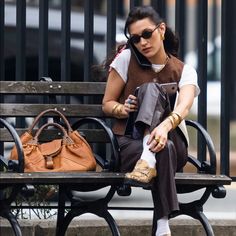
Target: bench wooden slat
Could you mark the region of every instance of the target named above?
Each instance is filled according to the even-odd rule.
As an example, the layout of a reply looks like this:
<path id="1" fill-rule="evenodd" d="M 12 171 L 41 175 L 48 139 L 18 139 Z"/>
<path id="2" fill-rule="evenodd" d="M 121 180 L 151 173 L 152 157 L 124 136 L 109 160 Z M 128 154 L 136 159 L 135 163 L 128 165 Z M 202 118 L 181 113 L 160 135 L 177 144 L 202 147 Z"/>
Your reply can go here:
<path id="1" fill-rule="evenodd" d="M 85 135 L 87 141 L 90 142 L 95 143 L 93 142 L 101 143 L 108 142 L 108 139 L 106 135 L 103 130 L 99 129 L 81 129 L 78 131 L 82 133 L 81 134 Z M 47 141 L 52 140 L 56 138 L 59 138 L 58 131 L 54 130 L 44 130 L 40 136 L 40 141 Z M 14 140 L 6 129 L 0 129 L 0 141 L 12 142 Z M 21 128 L 22 129 L 18 128 L 16 130 L 19 135 L 22 135 L 25 131 L 26 133 L 27 129 Z M 36 129 L 35 132 L 37 131 Z"/>
<path id="2" fill-rule="evenodd" d="M 184 172 L 186 173 L 176 173 L 176 178 L 175 176 L 176 184 L 189 185 L 206 185 L 204 186 L 211 185 L 230 185 L 232 181 L 231 178 L 228 177 L 224 175 L 214 175 L 208 174 L 194 173 L 190 173 Z"/>
<path id="3" fill-rule="evenodd" d="M 65 173 L 53 172 L 49 173 L 43 172 L 39 172 L 41 173 L 1 173 L 0 180 L 1 184 L 14 184 L 18 183 L 27 184 L 62 184 L 64 183 L 70 185 L 70 184 L 87 183 L 101 183 L 112 184 L 123 183 L 124 175 L 125 174 L 120 173 L 98 172 L 75 172 Z"/>
<path id="4" fill-rule="evenodd" d="M 104 82 L 94 82 L 94 84 L 92 84 L 88 82 L 53 82 L 53 83 L 37 81 L 0 81 L 0 93 L 5 94 L 13 94 L 36 95 L 54 94 L 71 95 L 77 94 L 86 95 L 99 95 L 103 94 L 105 89 L 106 83 Z"/>
<path id="5" fill-rule="evenodd" d="M 64 173 L 54 172 L 48 173 L 42 172 L 40 173 L 1 173 L 0 178 L 2 184 L 12 184 L 16 183 L 35 184 L 61 184 L 65 183 L 65 184 L 88 183 L 108 183 L 113 184 L 122 183 L 124 179 L 124 173 L 94 172 L 76 172 Z M 216 175 L 193 173 L 177 173 L 175 178 L 176 184 L 187 185 L 202 185 L 206 186 L 223 185 L 228 185 L 231 183 L 231 179 L 224 175 Z"/>
<path id="6" fill-rule="evenodd" d="M 1 116 L 4 117 L 34 117 L 38 115 L 41 112 L 47 109 L 56 109 L 60 111 L 65 114 L 68 118 L 71 117 L 81 117 L 88 116 L 99 117 L 103 117 L 104 115 L 101 108 L 101 104 L 96 105 L 88 104 L 1 104 L 0 111 Z M 47 115 L 50 116 L 50 114 Z"/>

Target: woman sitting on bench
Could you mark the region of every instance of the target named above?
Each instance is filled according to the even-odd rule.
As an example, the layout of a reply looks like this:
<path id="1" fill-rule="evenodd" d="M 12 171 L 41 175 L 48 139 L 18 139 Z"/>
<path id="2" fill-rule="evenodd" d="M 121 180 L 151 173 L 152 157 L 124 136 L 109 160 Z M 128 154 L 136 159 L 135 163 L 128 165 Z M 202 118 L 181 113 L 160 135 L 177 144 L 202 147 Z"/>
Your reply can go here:
<path id="1" fill-rule="evenodd" d="M 177 59 L 178 45 L 178 40 L 170 29 L 166 25 L 155 10 L 149 6 L 132 8 L 128 16 L 125 27 L 125 34 L 128 39 L 127 44 L 120 49 L 109 66 L 109 72 L 105 94 L 103 100 L 103 110 L 106 114 L 111 115 L 117 118 L 113 128 L 113 130 L 117 137 L 120 147 L 121 166 L 120 167 L 121 171 L 126 173 L 126 183 L 135 186 L 146 187 L 151 184 L 154 207 L 153 230 L 152 235 L 170 235 L 168 219 L 168 215 L 174 211 L 179 209 L 175 182 L 174 178 L 176 171 L 181 170 L 187 162 L 187 155 L 188 137 L 186 131 L 185 124 L 183 119 L 187 116 L 193 102 L 195 96 L 199 95 L 199 88 L 197 84 L 197 76 L 196 72 L 193 68 Z"/>

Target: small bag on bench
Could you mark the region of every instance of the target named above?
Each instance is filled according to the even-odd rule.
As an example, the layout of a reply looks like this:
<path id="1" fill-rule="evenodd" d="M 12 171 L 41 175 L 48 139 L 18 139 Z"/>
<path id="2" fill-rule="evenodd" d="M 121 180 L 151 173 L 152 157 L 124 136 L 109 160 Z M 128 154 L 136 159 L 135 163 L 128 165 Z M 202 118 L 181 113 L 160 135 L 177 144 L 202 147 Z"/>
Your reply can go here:
<path id="1" fill-rule="evenodd" d="M 96 166 L 96 161 L 94 157 L 93 153 L 89 145 L 85 139 L 80 135 L 78 131 L 73 131 L 68 121 L 64 115 L 58 111 L 52 109 L 48 109 L 39 114 L 35 119 L 28 131 L 24 133 L 21 137 L 23 147 L 24 157 L 24 172 L 61 172 L 82 171 L 95 170 Z M 33 129 L 36 125 L 41 117 L 47 113 L 55 113 L 61 117 L 65 124 L 67 129 L 65 129 L 62 125 L 53 122 L 44 124 L 41 128 L 39 128 L 35 135 L 32 134 Z M 50 126 L 54 126 L 62 132 L 63 136 L 61 139 L 56 139 L 49 142 L 41 143 L 39 141 L 39 137 L 42 132 Z M 11 153 L 10 159 L 14 160 L 18 160 L 16 149 L 16 147 L 14 147 Z"/>

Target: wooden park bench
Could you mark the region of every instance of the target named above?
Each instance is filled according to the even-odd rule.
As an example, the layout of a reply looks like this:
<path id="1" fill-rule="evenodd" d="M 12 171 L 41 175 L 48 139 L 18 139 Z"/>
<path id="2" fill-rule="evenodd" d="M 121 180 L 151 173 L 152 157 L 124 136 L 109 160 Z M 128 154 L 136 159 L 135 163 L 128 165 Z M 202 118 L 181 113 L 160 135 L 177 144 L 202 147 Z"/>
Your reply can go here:
<path id="1" fill-rule="evenodd" d="M 58 202 L 57 223 L 56 236 L 64 235 L 70 223 L 74 217 L 87 213 L 92 213 L 106 220 L 112 232 L 112 235 L 120 235 L 118 227 L 109 210 L 108 204 L 116 192 L 121 196 L 130 194 L 131 187 L 123 185 L 124 179 L 124 174 L 119 172 L 119 148 L 115 137 L 109 127 L 112 122 L 112 118 L 104 115 L 101 108 L 101 101 L 105 88 L 105 82 L 53 82 L 45 78 L 44 81 L 0 81 L 1 104 L 0 105 L 0 152 L 1 163 L 0 186 L 0 216 L 4 217 L 9 220 L 16 236 L 22 235 L 20 227 L 15 217 L 11 212 L 12 204 L 16 198 L 29 184 L 34 185 L 47 185 L 51 184 L 59 186 Z M 19 135 L 26 131 L 28 126 L 27 121 L 47 109 L 56 109 L 64 113 L 71 123 L 73 128 L 79 130 L 86 138 L 93 148 L 99 168 L 96 172 L 60 173 L 23 173 L 23 156 L 19 139 Z M 190 193 L 200 189 L 204 190 L 199 199 L 194 199 L 187 203 L 179 203 L 181 209 L 170 216 L 172 218 L 184 214 L 192 217 L 200 221 L 204 228 L 207 235 L 214 235 L 213 230 L 207 218 L 203 212 L 203 206 L 211 195 L 216 198 L 224 198 L 226 194 L 224 186 L 231 184 L 231 179 L 227 176 L 216 174 L 216 156 L 213 144 L 209 135 L 201 125 L 194 121 L 186 121 L 189 128 L 194 128 L 203 138 L 208 151 L 207 160 L 203 157 L 196 156 L 197 158 L 189 155 L 189 162 L 197 170 L 193 173 L 178 172 L 175 178 L 178 193 Z M 86 192 L 91 192 L 104 187 L 109 187 L 104 197 L 94 200 L 89 199 L 88 201 L 81 200 L 76 193 L 79 191 Z M 19 162 L 8 161 L 4 148 L 8 142 L 14 142 L 18 148 Z M 50 129 L 45 131 L 41 138 L 44 141 L 51 140 L 59 135 L 58 131 Z M 117 208 L 122 211 L 122 206 Z M 15 124 L 9 124 L 13 120 Z M 8 194 L 4 194 L 7 190 Z M 69 206 L 65 204 L 69 202 Z M 57 119 L 54 114 L 54 119 Z"/>

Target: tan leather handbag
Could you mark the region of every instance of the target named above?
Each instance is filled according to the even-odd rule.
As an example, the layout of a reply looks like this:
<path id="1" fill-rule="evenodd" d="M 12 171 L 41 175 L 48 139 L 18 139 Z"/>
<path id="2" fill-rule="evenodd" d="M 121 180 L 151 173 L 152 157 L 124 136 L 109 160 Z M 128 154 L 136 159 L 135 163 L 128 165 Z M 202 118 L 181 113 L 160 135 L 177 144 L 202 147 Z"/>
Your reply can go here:
<path id="1" fill-rule="evenodd" d="M 93 153 L 89 145 L 85 139 L 80 135 L 78 131 L 73 131 L 68 121 L 64 115 L 60 112 L 52 109 L 48 109 L 39 114 L 35 119 L 28 131 L 24 133 L 21 137 L 23 147 L 24 157 L 24 165 L 25 163 L 24 172 L 61 172 L 82 171 L 95 170 L 96 166 L 96 161 L 94 157 Z M 60 124 L 54 123 L 47 123 L 41 126 L 33 137 L 33 130 L 36 125 L 41 117 L 47 113 L 55 113 L 59 115 L 62 119 L 66 125 L 67 129 L 63 128 Z M 63 134 L 62 139 L 56 139 L 49 142 L 43 143 L 39 143 L 39 137 L 42 132 L 50 126 L 53 126 L 60 130 Z M 17 154 L 15 146 L 11 153 L 10 159 L 14 160 L 18 160 Z"/>

